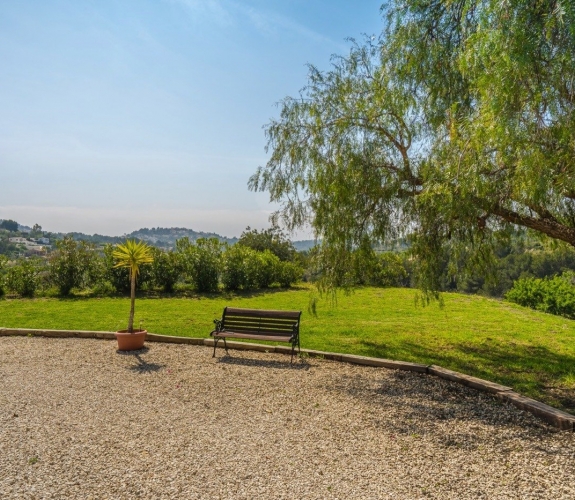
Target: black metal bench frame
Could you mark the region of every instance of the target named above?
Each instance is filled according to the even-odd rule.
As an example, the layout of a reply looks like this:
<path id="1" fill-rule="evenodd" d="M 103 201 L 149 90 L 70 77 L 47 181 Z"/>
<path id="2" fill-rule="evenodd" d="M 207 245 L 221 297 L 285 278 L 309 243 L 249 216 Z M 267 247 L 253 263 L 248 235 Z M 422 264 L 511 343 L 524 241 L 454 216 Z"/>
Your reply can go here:
<path id="1" fill-rule="evenodd" d="M 223 339 L 225 351 L 229 354 L 225 338 L 238 338 L 284 342 L 290 343 L 292 347 L 291 354 L 291 362 L 292 364 L 296 346 L 300 354 L 299 330 L 301 311 L 266 310 L 258 309 L 248 309 L 225 307 L 221 319 L 214 319 L 215 329 L 210 334 L 214 339 L 214 346 L 213 357 L 215 357 L 216 349 L 219 340 Z"/>

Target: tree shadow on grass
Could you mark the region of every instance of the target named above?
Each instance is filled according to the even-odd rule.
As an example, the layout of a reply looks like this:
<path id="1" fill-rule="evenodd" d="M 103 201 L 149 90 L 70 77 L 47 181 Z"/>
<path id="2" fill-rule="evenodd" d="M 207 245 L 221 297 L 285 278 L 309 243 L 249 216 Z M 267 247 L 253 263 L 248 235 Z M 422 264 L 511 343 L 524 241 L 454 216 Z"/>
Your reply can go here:
<path id="1" fill-rule="evenodd" d="M 276 287 L 246 291 L 240 290 L 231 291 L 225 290 L 217 292 L 199 292 L 195 290 L 175 290 L 171 292 L 166 292 L 158 290 L 136 290 L 136 296 L 139 300 L 152 299 L 170 299 L 175 298 L 204 299 L 225 299 L 229 300 L 272 296 L 283 293 L 287 291 L 296 291 L 307 290 L 308 287 L 295 285 L 288 288 Z M 66 296 L 60 295 L 52 295 L 46 297 L 51 298 L 64 302 L 75 302 L 86 301 L 103 298 L 122 298 L 129 299 L 131 293 L 129 291 L 118 291 L 104 295 L 98 295 L 91 293 L 72 293 Z"/>
<path id="2" fill-rule="evenodd" d="M 362 341 L 363 345 L 368 348 L 368 355 L 373 356 L 432 364 L 511 387 L 516 391 L 528 396 L 536 398 L 563 410 L 575 413 L 575 391 L 561 386 L 561 379 L 573 372 L 575 357 L 555 352 L 544 346 L 522 344 L 511 341 L 503 343 L 486 340 L 481 343 L 455 343 L 442 350 L 435 348 L 432 353 L 424 345 L 403 341 L 398 349 L 373 341 Z"/>
<path id="3" fill-rule="evenodd" d="M 288 370 L 309 370 L 311 367 L 304 358 L 294 359 L 293 365 L 289 360 L 284 361 L 272 360 L 266 360 L 250 358 L 236 357 L 229 355 L 224 355 L 224 356 L 217 358 L 218 363 L 232 365 L 245 366 L 249 367 L 262 368 L 283 369 L 282 370 L 290 369 Z"/>
<path id="4" fill-rule="evenodd" d="M 149 373 L 158 371 L 166 366 L 161 364 L 147 362 L 142 356 L 149 352 L 149 347 L 145 347 L 139 350 L 129 351 L 123 351 L 117 350 L 116 352 L 120 355 L 134 358 L 135 364 L 127 368 L 137 373 Z"/>

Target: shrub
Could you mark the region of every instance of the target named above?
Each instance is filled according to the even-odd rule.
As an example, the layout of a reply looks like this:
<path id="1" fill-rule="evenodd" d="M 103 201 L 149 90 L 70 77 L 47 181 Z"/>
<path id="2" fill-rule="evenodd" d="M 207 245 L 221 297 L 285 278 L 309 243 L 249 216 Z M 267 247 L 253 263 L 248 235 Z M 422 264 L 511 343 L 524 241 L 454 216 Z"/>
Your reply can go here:
<path id="1" fill-rule="evenodd" d="M 566 272 L 560 276 L 556 276 L 552 278 L 524 278 L 516 281 L 511 289 L 506 295 L 507 300 L 528 307 L 552 314 L 564 316 L 568 318 L 575 319 L 575 273 L 571 272 Z"/>
<path id="2" fill-rule="evenodd" d="M 378 255 L 377 258 L 377 262 L 371 282 L 372 285 L 387 287 L 398 287 L 407 284 L 408 273 L 404 266 L 402 256 L 399 254 L 391 252 L 386 252 Z"/>
<path id="3" fill-rule="evenodd" d="M 5 293 L 5 288 L 4 290 L 5 282 L 4 270 L 5 268 L 8 260 L 6 256 L 2 255 L 0 255 L 0 297 L 2 297 Z"/>
<path id="4" fill-rule="evenodd" d="M 92 291 L 93 295 L 100 297 L 103 297 L 113 295 L 116 290 L 114 286 L 110 282 L 106 280 L 100 280 L 93 286 Z"/>
<path id="5" fill-rule="evenodd" d="M 268 288 L 275 282 L 279 281 L 279 273 L 282 262 L 277 256 L 269 250 L 266 250 L 262 252 L 256 252 L 257 260 L 257 267 L 255 271 L 255 276 L 257 288 Z"/>
<path id="6" fill-rule="evenodd" d="M 165 292 L 173 292 L 175 285 L 181 277 L 182 273 L 181 255 L 172 251 L 164 251 L 154 247 L 150 249 L 153 256 L 153 261 L 151 265 L 151 279 L 154 284 L 159 287 Z"/>
<path id="7" fill-rule="evenodd" d="M 277 280 L 281 287 L 287 288 L 296 283 L 302 279 L 303 271 L 298 265 L 292 262 L 280 262 L 278 267 Z"/>
<path id="8" fill-rule="evenodd" d="M 259 284 L 259 271 L 260 259 L 257 252 L 251 248 L 236 244 L 228 248 L 223 255 L 222 283 L 225 289 L 230 290 L 252 290 L 257 288 Z"/>
<path id="9" fill-rule="evenodd" d="M 87 243 L 83 241 L 75 242 L 72 237 L 67 237 L 55 243 L 57 248 L 52 254 L 49 261 L 49 270 L 48 281 L 58 288 L 60 294 L 65 296 L 69 295 L 72 288 L 84 288 L 91 285 L 96 282 L 97 257 L 93 244 Z"/>
<path id="10" fill-rule="evenodd" d="M 176 241 L 176 251 L 180 255 L 183 274 L 187 281 L 192 283 L 195 289 L 200 292 L 214 292 L 218 291 L 220 270 L 222 263 L 222 243 L 216 238 L 200 238 L 194 243 L 189 240 L 189 238 L 185 238 Z"/>
<path id="11" fill-rule="evenodd" d="M 22 260 L 8 270 L 6 281 L 7 288 L 11 291 L 23 297 L 33 297 L 39 286 L 39 277 L 41 270 L 40 263 L 36 260 Z"/>

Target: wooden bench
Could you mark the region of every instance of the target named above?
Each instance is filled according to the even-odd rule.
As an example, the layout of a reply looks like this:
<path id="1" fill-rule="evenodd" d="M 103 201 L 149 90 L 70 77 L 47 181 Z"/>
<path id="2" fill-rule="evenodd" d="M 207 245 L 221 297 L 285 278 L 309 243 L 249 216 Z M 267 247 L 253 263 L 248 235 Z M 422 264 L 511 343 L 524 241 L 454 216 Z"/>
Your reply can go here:
<path id="1" fill-rule="evenodd" d="M 229 355 L 225 338 L 234 338 L 286 342 L 292 345 L 291 356 L 292 364 L 296 345 L 300 353 L 299 330 L 301 311 L 264 310 L 254 309 L 247 309 L 226 307 L 223 312 L 222 318 L 214 320 L 216 328 L 210 334 L 214 339 L 214 348 L 213 357 L 215 357 L 216 349 L 219 340 L 223 338 L 225 350 Z"/>

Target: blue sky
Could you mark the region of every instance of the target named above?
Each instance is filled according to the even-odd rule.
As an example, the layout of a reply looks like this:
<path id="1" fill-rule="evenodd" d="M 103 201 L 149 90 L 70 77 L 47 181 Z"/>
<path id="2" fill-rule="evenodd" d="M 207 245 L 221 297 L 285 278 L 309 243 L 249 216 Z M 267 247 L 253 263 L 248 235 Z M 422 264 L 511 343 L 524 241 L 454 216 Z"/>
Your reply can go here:
<path id="1" fill-rule="evenodd" d="M 379 33 L 383 26 L 379 10 L 381 0 L 354 2 L 339 0 L 0 0 L 0 218 L 10 218 L 27 225 L 41 224 L 45 230 L 95 232 L 117 236 L 142 227 L 182 226 L 237 237 L 246 226 L 265 228 L 272 210 L 267 194 L 248 191 L 247 178 L 266 161 L 263 125 L 278 114 L 277 101 L 294 94 L 306 83 L 307 62 L 327 69 L 331 54 L 347 53 L 349 45 L 344 38 Z"/>

